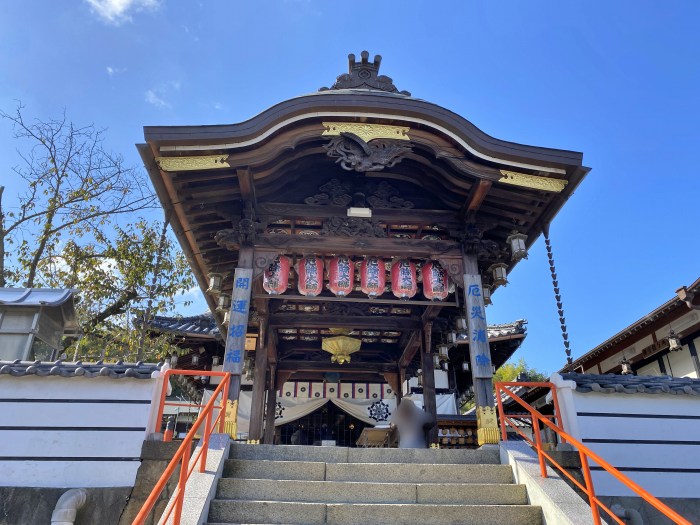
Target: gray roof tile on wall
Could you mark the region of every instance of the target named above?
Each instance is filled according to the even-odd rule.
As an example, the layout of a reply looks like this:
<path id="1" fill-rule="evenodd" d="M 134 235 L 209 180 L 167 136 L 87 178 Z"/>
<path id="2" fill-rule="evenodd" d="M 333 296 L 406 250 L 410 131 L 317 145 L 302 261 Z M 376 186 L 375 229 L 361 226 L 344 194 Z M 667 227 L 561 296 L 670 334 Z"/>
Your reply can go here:
<path id="1" fill-rule="evenodd" d="M 561 375 L 564 379 L 576 382 L 576 391 L 583 393 L 596 392 L 600 393 L 653 394 L 688 395 L 700 396 L 700 379 L 696 379 L 666 376 L 643 376 L 607 374 L 603 375 L 591 374 L 563 373 Z"/>
<path id="2" fill-rule="evenodd" d="M 74 363 L 63 363 L 62 361 L 48 362 L 37 361 L 33 362 L 17 360 L 13 361 L 0 361 L 0 380 L 4 374 L 15 377 L 30 376 L 45 377 L 56 376 L 69 378 L 74 377 L 107 377 L 115 379 L 125 378 L 150 379 L 153 372 L 160 370 L 164 363 L 146 364 L 141 362 L 131 363 L 124 363 L 120 360 L 116 363 L 105 364 L 100 361 L 93 363 L 83 363 L 79 361 Z"/>

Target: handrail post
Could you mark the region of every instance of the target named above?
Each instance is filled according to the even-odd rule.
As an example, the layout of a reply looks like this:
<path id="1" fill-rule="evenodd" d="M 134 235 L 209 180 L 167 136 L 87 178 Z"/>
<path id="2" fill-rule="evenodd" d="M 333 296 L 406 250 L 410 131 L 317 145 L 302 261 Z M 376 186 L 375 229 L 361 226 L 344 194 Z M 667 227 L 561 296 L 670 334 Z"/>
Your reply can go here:
<path id="1" fill-rule="evenodd" d="M 589 500 L 594 524 L 601 525 L 601 521 L 600 514 L 597 502 L 595 501 L 596 497 L 587 457 L 583 450 L 579 450 L 581 464 L 581 468 L 585 482 L 586 490 Z"/>
<path id="2" fill-rule="evenodd" d="M 499 414 L 500 425 L 501 433 L 501 437 L 502 441 L 507 441 L 507 434 L 505 422 L 504 410 L 502 401 L 501 396 L 501 389 L 500 385 L 496 384 L 496 397 Z"/>
<path id="3" fill-rule="evenodd" d="M 187 444 L 184 450 L 179 476 L 178 484 L 176 490 L 178 491 L 175 502 L 173 521 L 173 525 L 179 525 L 180 523 L 184 500 L 185 490 L 188 474 L 189 461 L 191 452 L 191 440 L 186 442 Z"/>
<path id="4" fill-rule="evenodd" d="M 541 476 L 544 478 L 548 478 L 547 474 L 545 461 L 542 448 L 542 442 L 541 435 L 539 427 L 539 419 L 535 414 L 534 409 L 529 410 L 531 417 L 532 426 L 535 434 L 535 439 L 539 462 Z"/>
<path id="5" fill-rule="evenodd" d="M 167 392 L 167 386 L 171 372 L 171 368 L 163 373 L 163 380 L 157 416 L 155 423 L 156 423 L 156 427 L 154 430 L 155 433 L 159 433 L 162 427 L 162 421 L 164 409 L 165 400 Z"/>
<path id="6" fill-rule="evenodd" d="M 213 410 L 208 410 L 206 416 L 204 427 L 204 431 L 202 441 L 202 445 L 201 460 L 199 468 L 199 473 L 204 473 L 206 466 L 207 455 L 211 432 L 212 414 Z"/>
<path id="7" fill-rule="evenodd" d="M 222 396 L 222 401 L 221 406 L 222 414 L 220 418 L 219 425 L 219 433 L 225 433 L 225 429 L 226 411 L 228 403 L 228 399 L 230 380 L 230 374 L 227 373 L 223 378 L 224 384 Z"/>

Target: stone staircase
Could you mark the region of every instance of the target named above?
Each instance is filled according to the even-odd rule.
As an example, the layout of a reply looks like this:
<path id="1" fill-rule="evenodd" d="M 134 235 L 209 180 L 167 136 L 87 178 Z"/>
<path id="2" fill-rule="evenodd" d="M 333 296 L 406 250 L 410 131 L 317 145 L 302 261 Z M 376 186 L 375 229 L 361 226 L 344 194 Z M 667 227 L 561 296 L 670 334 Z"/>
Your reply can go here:
<path id="1" fill-rule="evenodd" d="M 489 525 L 542 525 L 542 515 L 540 507 L 529 506 L 525 486 L 514 484 L 511 466 L 500 464 L 497 446 L 474 450 L 361 449 L 328 447 L 255 445 L 233 444 L 209 512 L 208 524 L 316 524 L 359 525 L 406 524 L 435 525 L 460 524 Z"/>

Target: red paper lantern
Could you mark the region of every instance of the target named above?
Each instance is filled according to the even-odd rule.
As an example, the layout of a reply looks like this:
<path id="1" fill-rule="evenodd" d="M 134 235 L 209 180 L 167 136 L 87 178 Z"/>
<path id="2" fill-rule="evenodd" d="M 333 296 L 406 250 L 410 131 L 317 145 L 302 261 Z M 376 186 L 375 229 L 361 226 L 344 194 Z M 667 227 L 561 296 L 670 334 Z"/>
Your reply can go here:
<path id="1" fill-rule="evenodd" d="M 354 265 L 351 259 L 346 256 L 337 256 L 330 259 L 327 269 L 328 269 L 329 283 L 328 287 L 331 292 L 337 296 L 346 296 L 353 290 L 354 282 Z"/>
<path id="2" fill-rule="evenodd" d="M 305 296 L 316 296 L 321 293 L 323 284 L 323 260 L 315 255 L 301 257 L 297 264 L 298 286 L 299 293 Z"/>
<path id="3" fill-rule="evenodd" d="M 264 270 L 263 277 L 263 288 L 268 294 L 275 295 L 284 293 L 287 289 L 291 264 L 291 260 L 285 256 L 279 256 Z"/>
<path id="4" fill-rule="evenodd" d="M 370 298 L 374 298 L 383 294 L 385 290 L 386 276 L 385 264 L 383 260 L 377 257 L 366 257 L 362 262 L 360 267 L 361 289 L 363 293 L 367 294 Z"/>
<path id="5" fill-rule="evenodd" d="M 416 294 L 417 290 L 416 268 L 414 263 L 406 259 L 402 259 L 395 262 L 391 268 L 392 290 L 395 296 L 401 299 L 410 299 Z"/>
<path id="6" fill-rule="evenodd" d="M 423 281 L 423 293 L 428 300 L 440 301 L 445 299 L 448 295 L 448 278 L 447 273 L 437 261 L 428 261 L 422 268 L 421 272 Z"/>

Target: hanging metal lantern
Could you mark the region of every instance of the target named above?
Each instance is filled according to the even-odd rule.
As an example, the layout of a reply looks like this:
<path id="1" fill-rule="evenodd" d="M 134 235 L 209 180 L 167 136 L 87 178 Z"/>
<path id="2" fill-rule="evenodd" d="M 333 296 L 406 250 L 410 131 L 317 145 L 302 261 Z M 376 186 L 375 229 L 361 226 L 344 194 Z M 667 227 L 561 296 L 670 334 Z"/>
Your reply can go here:
<path id="1" fill-rule="evenodd" d="M 327 265 L 329 280 L 328 289 L 337 296 L 345 296 L 352 292 L 354 285 L 354 265 L 351 259 L 346 256 L 337 256 L 330 259 Z"/>
<path id="2" fill-rule="evenodd" d="M 370 298 L 375 298 L 383 294 L 385 290 L 386 280 L 386 271 L 384 262 L 381 258 L 375 257 L 366 257 L 362 262 L 360 268 L 361 291 L 366 294 Z"/>
<path id="3" fill-rule="evenodd" d="M 229 294 L 221 293 L 218 299 L 218 304 L 216 310 L 218 312 L 225 312 L 229 310 L 231 306 L 231 297 Z"/>
<path id="4" fill-rule="evenodd" d="M 226 311 L 224 314 L 224 318 L 222 323 L 224 326 L 228 326 L 230 322 L 230 311 Z"/>
<path id="5" fill-rule="evenodd" d="M 513 261 L 518 261 L 524 258 L 527 258 L 528 254 L 527 249 L 525 243 L 527 239 L 527 235 L 520 233 L 516 231 L 512 231 L 514 232 L 505 240 L 510 244 L 511 248 L 511 257 Z"/>
<path id="6" fill-rule="evenodd" d="M 404 299 L 410 299 L 417 293 L 417 281 L 415 264 L 406 259 L 402 259 L 395 262 L 391 267 L 392 291 L 397 298 Z"/>
<path id="7" fill-rule="evenodd" d="M 445 360 L 445 361 L 449 360 L 449 345 L 445 344 L 441 344 L 437 346 L 438 354 L 441 360 Z"/>
<path id="8" fill-rule="evenodd" d="M 291 260 L 285 256 L 278 256 L 268 266 L 263 273 L 263 287 L 266 292 L 271 295 L 278 295 L 284 293 L 287 289 L 291 265 Z"/>
<path id="9" fill-rule="evenodd" d="M 222 290 L 223 278 L 223 274 L 214 272 L 208 274 L 209 280 L 209 286 L 206 292 L 214 295 L 218 295 Z"/>
<path id="10" fill-rule="evenodd" d="M 447 297 L 449 292 L 448 279 L 447 273 L 437 261 L 429 261 L 422 267 L 421 271 L 423 282 L 423 294 L 428 300 L 441 301 Z"/>
<path id="11" fill-rule="evenodd" d="M 498 286 L 501 285 L 506 286 L 508 282 L 507 279 L 507 265 L 504 263 L 496 263 L 489 266 L 488 270 L 492 275 L 492 281 L 494 286 Z"/>
<path id="12" fill-rule="evenodd" d="M 489 286 L 483 286 L 482 289 L 482 294 L 485 307 L 492 304 L 491 295 L 491 287 Z"/>
<path id="13" fill-rule="evenodd" d="M 681 340 L 679 336 L 671 329 L 668 338 L 669 350 L 674 351 L 679 351 L 683 349 L 683 345 L 681 344 Z"/>
<path id="14" fill-rule="evenodd" d="M 440 356 L 436 354 L 433 355 L 433 361 L 434 367 L 437 371 L 437 369 L 441 369 Z"/>
<path id="15" fill-rule="evenodd" d="M 469 370 L 469 364 L 467 360 L 463 361 L 461 366 L 463 372 L 468 372 Z"/>
<path id="16" fill-rule="evenodd" d="M 301 295 L 313 297 L 321 293 L 323 285 L 323 260 L 315 255 L 309 255 L 301 258 L 298 262 L 296 267 L 298 278 L 298 290 Z"/>

